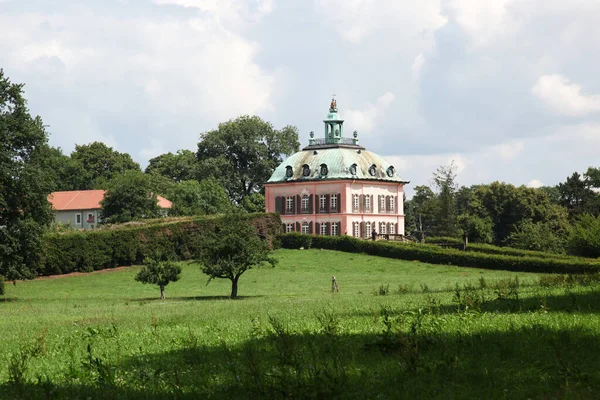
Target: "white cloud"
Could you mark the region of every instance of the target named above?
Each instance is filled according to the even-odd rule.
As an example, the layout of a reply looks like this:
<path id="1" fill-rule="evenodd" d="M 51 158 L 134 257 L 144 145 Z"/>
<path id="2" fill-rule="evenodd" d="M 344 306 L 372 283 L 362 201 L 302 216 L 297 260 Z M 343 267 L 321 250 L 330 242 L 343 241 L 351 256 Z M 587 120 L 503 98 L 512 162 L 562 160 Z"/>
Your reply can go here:
<path id="1" fill-rule="evenodd" d="M 372 132 L 386 111 L 391 105 L 395 98 L 394 94 L 390 92 L 387 92 L 379 98 L 376 103 L 367 105 L 365 109 L 361 110 L 356 110 L 350 109 L 345 113 L 348 121 L 348 126 L 352 126 L 352 129 L 356 129 L 359 133 L 364 132 L 368 134 L 372 134 Z"/>
<path id="2" fill-rule="evenodd" d="M 543 186 L 544 186 L 543 182 L 537 179 L 533 179 L 529 181 L 526 186 L 532 188 L 539 188 Z"/>
<path id="3" fill-rule="evenodd" d="M 532 93 L 547 106 L 554 111 L 559 114 L 570 116 L 582 116 L 596 112 L 600 112 L 600 95 L 588 95 L 584 94 L 581 87 L 577 84 L 572 82 L 566 77 L 562 75 L 555 74 L 551 75 L 544 75 L 539 78 L 532 89 Z"/>
<path id="4" fill-rule="evenodd" d="M 415 79 L 419 79 L 420 74 L 426 60 L 422 52 L 415 57 L 415 58 L 412 65 L 412 70 L 413 78 Z"/>
<path id="5" fill-rule="evenodd" d="M 505 32 L 509 29 L 511 21 L 506 19 L 507 7 L 511 0 L 490 0 L 486 1 L 476 0 L 451 0 L 449 3 L 450 8 L 454 11 L 456 22 L 469 34 L 476 45 L 483 45 L 496 36 Z"/>

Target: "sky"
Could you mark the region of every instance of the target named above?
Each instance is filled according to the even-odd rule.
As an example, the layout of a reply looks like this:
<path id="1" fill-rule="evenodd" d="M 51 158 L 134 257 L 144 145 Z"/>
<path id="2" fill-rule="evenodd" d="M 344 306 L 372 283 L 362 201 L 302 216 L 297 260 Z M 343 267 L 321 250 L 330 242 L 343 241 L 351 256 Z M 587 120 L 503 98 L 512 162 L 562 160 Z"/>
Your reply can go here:
<path id="1" fill-rule="evenodd" d="M 129 154 L 144 167 L 150 158 L 180 149 L 195 150 L 201 132 L 216 129 L 219 123 L 246 114 L 259 116 L 279 128 L 289 124 L 299 127 L 301 145 L 307 145 L 310 130 L 319 135 L 333 93 L 348 133 L 357 130 L 361 144 L 391 161 L 406 181 L 409 197 L 415 185 L 430 184 L 435 168 L 455 162 L 458 184 L 467 185 L 500 181 L 531 186 L 556 185 L 572 173 L 600 163 L 600 0 L 87 0 L 0 0 L 0 67 L 13 82 L 24 83 L 31 113 L 41 116 L 50 134 L 50 143 L 69 154 L 75 145 L 99 141 Z"/>

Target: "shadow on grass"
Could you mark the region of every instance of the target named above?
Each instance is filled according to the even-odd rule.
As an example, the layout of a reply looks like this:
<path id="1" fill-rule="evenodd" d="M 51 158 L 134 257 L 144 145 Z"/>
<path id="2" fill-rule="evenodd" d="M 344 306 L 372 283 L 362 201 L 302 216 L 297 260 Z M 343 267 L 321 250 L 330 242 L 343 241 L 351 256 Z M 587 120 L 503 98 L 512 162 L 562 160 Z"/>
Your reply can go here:
<path id="1" fill-rule="evenodd" d="M 232 300 L 234 301 L 241 300 L 264 297 L 263 295 L 257 295 L 255 296 L 239 296 L 233 299 L 229 296 L 189 296 L 171 297 L 167 297 L 164 301 L 168 302 L 171 301 L 200 301 L 223 300 Z M 139 298 L 131 299 L 130 301 L 160 302 L 164 300 L 154 297 L 150 298 Z"/>
<path id="2" fill-rule="evenodd" d="M 198 344 L 198 338 L 190 336 L 183 348 L 166 352 L 140 355 L 116 362 L 96 357 L 93 361 L 82 360 L 80 374 L 63 385 L 41 380 L 36 383 L 0 385 L 0 398 L 93 398 L 115 399 L 214 398 L 218 399 L 297 398 L 309 399 L 334 398 L 364 399 L 369 398 L 395 399 L 400 398 L 516 398 L 595 398 L 600 387 L 600 373 L 597 367 L 600 345 L 599 336 L 577 328 L 561 330 L 540 326 L 502 331 L 487 331 L 468 334 L 463 331 L 448 333 L 433 329 L 442 317 L 428 315 L 429 320 L 405 327 L 395 325 L 387 329 L 380 319 L 375 327 L 381 333 L 363 334 L 336 334 L 336 323 L 325 323 L 318 333 L 296 333 L 276 321 L 267 332 L 238 344 L 209 347 Z"/>
<path id="3" fill-rule="evenodd" d="M 15 302 L 22 301 L 24 300 L 16 297 L 0 297 L 0 303 L 2 303 L 7 302 L 5 303 L 11 302 Z"/>

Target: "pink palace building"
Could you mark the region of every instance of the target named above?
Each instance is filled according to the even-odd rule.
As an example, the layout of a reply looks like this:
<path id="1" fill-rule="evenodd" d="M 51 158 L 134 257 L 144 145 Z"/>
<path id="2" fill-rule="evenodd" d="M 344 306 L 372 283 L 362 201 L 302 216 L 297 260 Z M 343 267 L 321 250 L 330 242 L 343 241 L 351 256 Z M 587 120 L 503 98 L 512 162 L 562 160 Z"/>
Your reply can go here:
<path id="1" fill-rule="evenodd" d="M 265 186 L 266 211 L 280 213 L 285 232 L 296 232 L 321 235 L 339 235 L 346 234 L 362 238 L 370 238 L 374 229 L 379 234 L 404 235 L 403 186 L 408 183 L 400 178 L 394 166 L 380 156 L 359 145 L 356 130 L 351 138 L 344 137 L 344 121 L 338 113 L 335 98 L 331 103 L 328 115 L 324 121 L 324 137 L 319 139 L 311 132 L 308 146 L 288 158 L 277 167 Z"/>

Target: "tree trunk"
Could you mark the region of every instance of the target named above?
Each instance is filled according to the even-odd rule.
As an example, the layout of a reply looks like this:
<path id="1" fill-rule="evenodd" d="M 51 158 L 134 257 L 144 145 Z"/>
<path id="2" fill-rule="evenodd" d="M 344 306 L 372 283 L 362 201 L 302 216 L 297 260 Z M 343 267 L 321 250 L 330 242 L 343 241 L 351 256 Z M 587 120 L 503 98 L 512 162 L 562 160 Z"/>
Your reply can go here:
<path id="1" fill-rule="evenodd" d="M 231 298 L 233 299 L 237 298 L 238 286 L 238 281 L 239 277 L 234 277 L 236 278 L 232 279 L 232 283 Z"/>
<path id="2" fill-rule="evenodd" d="M 165 287 L 164 285 L 160 285 L 161 297 L 162 300 L 166 299 L 165 298 Z"/>

